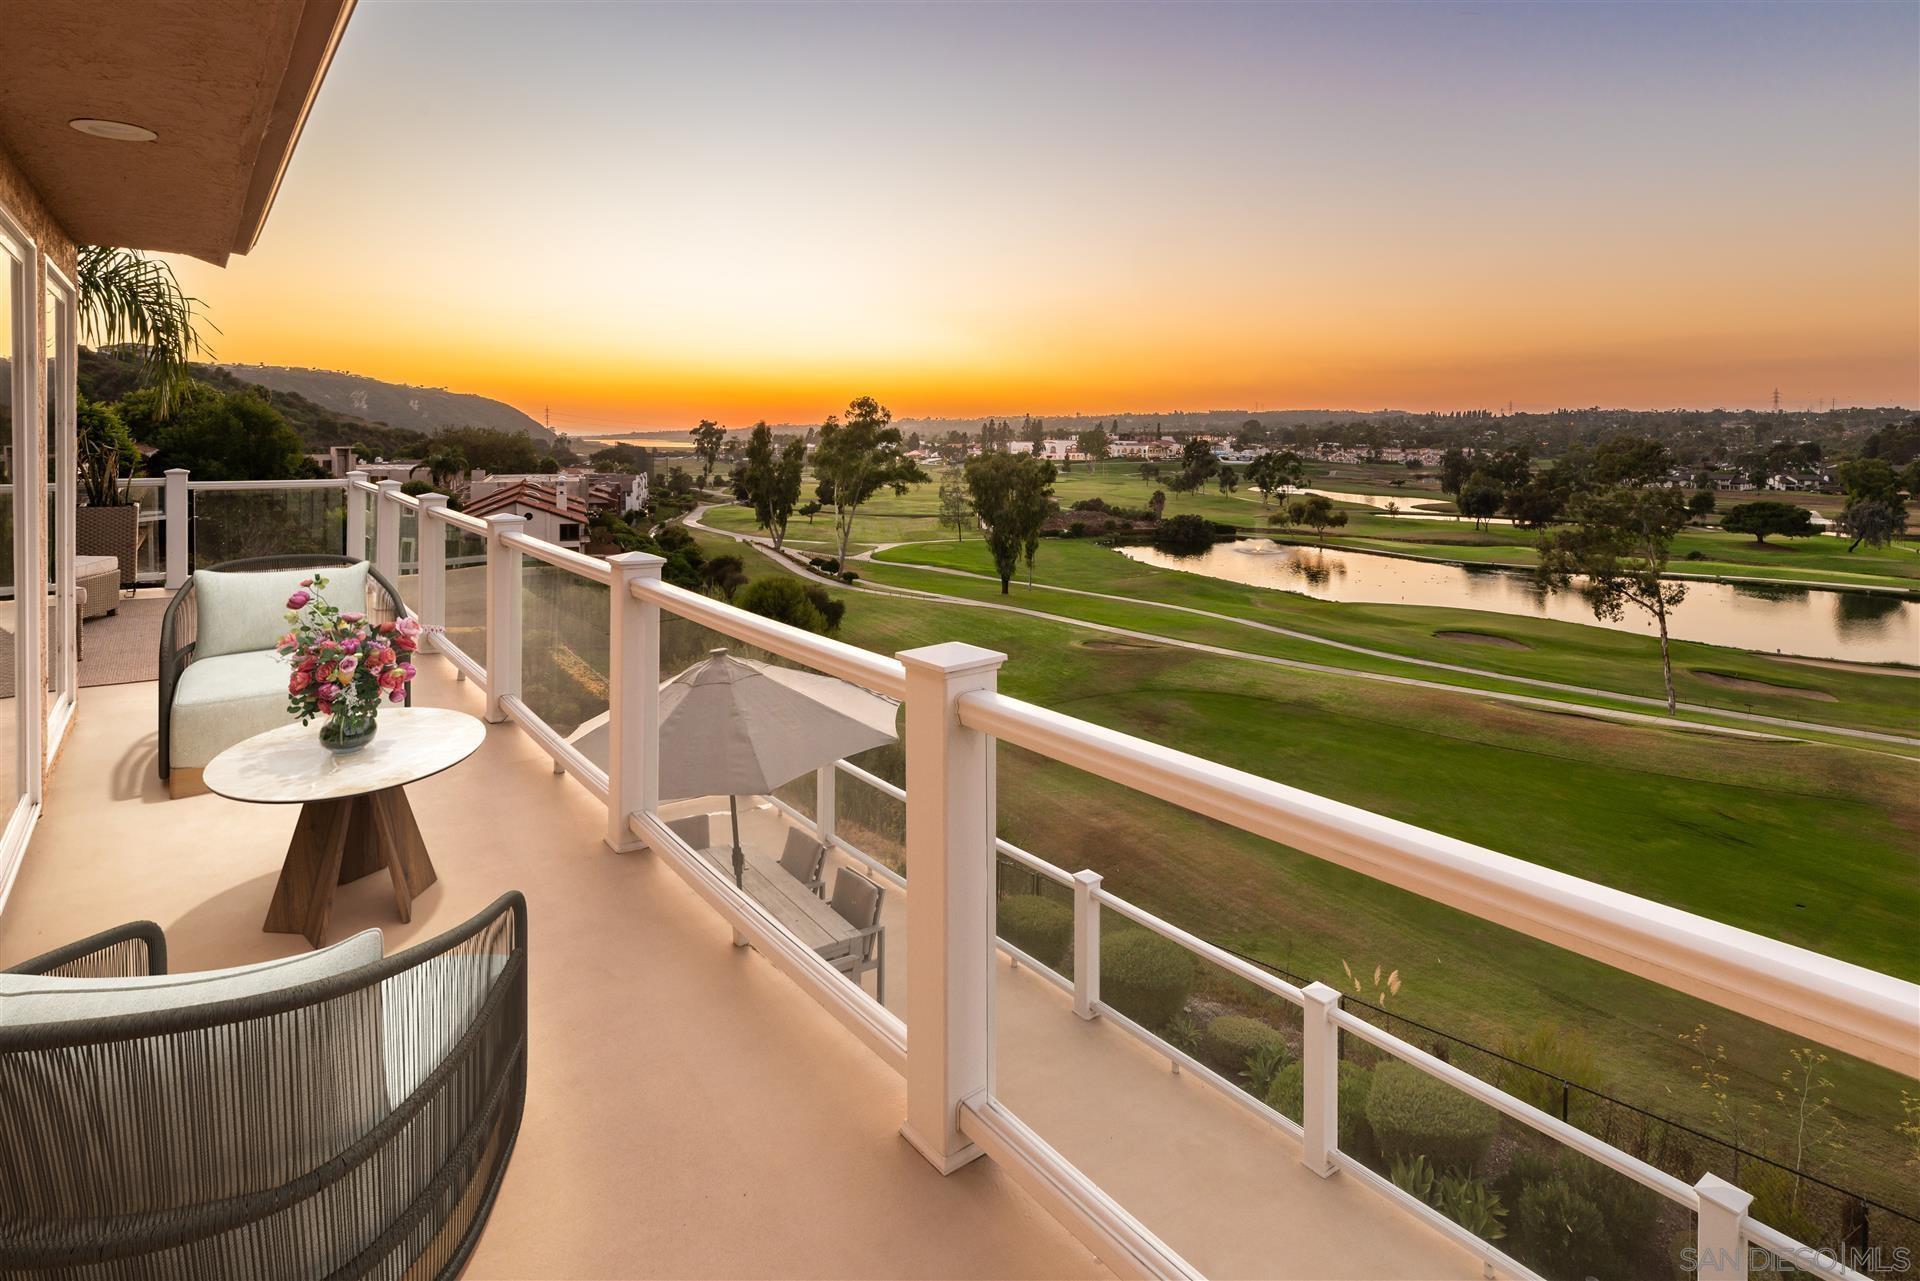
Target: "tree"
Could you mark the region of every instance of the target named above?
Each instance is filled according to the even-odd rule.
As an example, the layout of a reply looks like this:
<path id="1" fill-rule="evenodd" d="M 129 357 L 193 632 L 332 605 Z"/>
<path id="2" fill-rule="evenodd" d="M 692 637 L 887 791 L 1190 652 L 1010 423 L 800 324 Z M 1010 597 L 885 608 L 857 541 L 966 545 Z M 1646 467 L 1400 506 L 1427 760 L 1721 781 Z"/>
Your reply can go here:
<path id="1" fill-rule="evenodd" d="M 705 560 L 700 566 L 699 575 L 703 587 L 710 593 L 731 601 L 738 589 L 747 583 L 743 559 L 739 555 L 728 553 Z"/>
<path id="2" fill-rule="evenodd" d="M 798 502 L 804 475 L 806 442 L 800 437 L 790 438 L 783 446 L 778 442 L 768 424 L 761 420 L 751 431 L 740 465 L 736 468 L 734 486 L 735 497 L 754 508 L 756 524 L 769 532 L 775 552 L 782 549 L 788 524 Z"/>
<path id="3" fill-rule="evenodd" d="M 1188 491 L 1196 489 L 1212 475 L 1219 464 L 1208 441 L 1195 437 L 1189 439 L 1183 447 L 1181 458 L 1181 472 L 1190 482 L 1183 488 Z"/>
<path id="4" fill-rule="evenodd" d="M 1294 523 L 1302 524 L 1315 530 L 1318 546 L 1324 547 L 1324 534 L 1328 528 L 1344 527 L 1348 522 L 1348 515 L 1345 510 L 1336 509 L 1331 500 L 1322 495 L 1313 494 L 1290 506 L 1289 514 L 1294 516 Z"/>
<path id="5" fill-rule="evenodd" d="M 900 430 L 891 426 L 891 412 L 871 397 L 861 397 L 850 402 L 844 421 L 831 416 L 820 429 L 814 460 L 818 499 L 834 508 L 838 560 L 845 562 L 855 514 L 860 506 L 882 488 L 891 488 L 895 494 L 904 494 L 910 485 L 929 478 L 903 450 Z"/>
<path id="6" fill-rule="evenodd" d="M 140 353 L 142 384 L 154 391 L 156 416 L 162 420 L 170 416 L 176 394 L 192 380 L 190 360 L 206 349 L 199 332 L 200 301 L 184 294 L 170 264 L 132 250 L 99 246 L 81 246 L 77 254 L 77 303 L 81 332 L 94 347 L 132 346 Z"/>
<path id="7" fill-rule="evenodd" d="M 817 501 L 810 501 L 798 507 L 797 513 L 807 518 L 810 527 L 813 522 L 813 518 L 823 509 L 823 505 Z"/>
<path id="8" fill-rule="evenodd" d="M 1764 544 L 1767 537 L 1773 535 L 1784 537 L 1808 537 L 1817 533 L 1809 510 L 1796 504 L 1777 501 L 1757 501 L 1734 505 L 1722 516 L 1721 527 L 1729 532 L 1754 535 L 1757 543 Z"/>
<path id="9" fill-rule="evenodd" d="M 1598 446 L 1588 467 L 1588 480 L 1593 485 L 1601 487 L 1617 486 L 1642 487 L 1657 484 L 1668 475 L 1674 464 L 1672 455 L 1665 444 L 1651 437 L 1627 434 L 1608 438 Z"/>
<path id="10" fill-rule="evenodd" d="M 1267 506 L 1276 493 L 1283 495 L 1304 483 L 1305 476 L 1304 463 L 1298 454 L 1286 451 L 1260 453 L 1246 469 L 1246 479 L 1262 492 L 1262 506 Z"/>
<path id="11" fill-rule="evenodd" d="M 953 529 L 957 542 L 964 542 L 964 531 L 976 522 L 966 479 L 960 471 L 949 471 L 942 480 L 938 493 L 939 509 L 938 521 L 942 527 Z"/>
<path id="12" fill-rule="evenodd" d="M 168 468 L 187 468 L 197 479 L 216 481 L 289 479 L 299 477 L 309 469 L 300 439 L 282 416 L 260 396 L 241 392 L 178 399 L 176 416 L 156 433 L 156 452 L 147 460 L 150 475 L 163 475 Z"/>
<path id="13" fill-rule="evenodd" d="M 1396 516 L 1400 510 L 1398 503 L 1394 501 L 1390 500 L 1384 504 L 1383 511 L 1390 518 Z"/>
<path id="14" fill-rule="evenodd" d="M 1686 586 L 1662 579 L 1673 537 L 1687 524 L 1687 511 L 1679 491 L 1672 489 L 1613 486 L 1574 495 L 1567 514 L 1572 526 L 1541 536 L 1538 577 L 1549 590 L 1563 590 L 1577 585 L 1599 620 L 1619 620 L 1628 606 L 1647 612 L 1657 623 L 1666 700 L 1670 713 L 1676 710 L 1668 626 L 1669 614 L 1685 600 Z"/>
<path id="15" fill-rule="evenodd" d="M 1218 487 L 1221 493 L 1231 495 L 1236 491 L 1239 481 L 1239 474 L 1230 466 L 1222 466 L 1219 471 L 1218 478 Z"/>
<path id="16" fill-rule="evenodd" d="M 1043 450 L 1045 438 L 1044 420 L 1023 415 L 1022 438 L 1029 443 L 1033 453 L 1040 454 Z"/>
<path id="17" fill-rule="evenodd" d="M 1687 506 L 1690 517 L 1699 518 L 1712 514 L 1716 510 L 1717 502 L 1715 496 L 1710 490 L 1703 488 L 1696 492 L 1688 499 Z"/>
<path id="18" fill-rule="evenodd" d="M 1854 537 L 1847 551 L 1852 552 L 1863 542 L 1874 548 L 1884 546 L 1905 531 L 1909 520 L 1900 490 L 1900 478 L 1884 458 L 1863 458 L 1841 462 L 1836 469 L 1836 474 L 1847 496 L 1838 524 L 1842 531 Z"/>
<path id="19" fill-rule="evenodd" d="M 1183 513 L 1160 523 L 1152 533 L 1153 544 L 1157 549 L 1177 555 L 1195 555 L 1209 550 L 1217 539 L 1216 525 L 1197 514 Z"/>
<path id="20" fill-rule="evenodd" d="M 1101 461 L 1110 457 L 1110 440 L 1104 428 L 1097 426 L 1089 430 L 1077 434 L 1075 442 L 1077 450 L 1095 461 Z"/>
<path id="21" fill-rule="evenodd" d="M 1476 471 L 1464 483 L 1456 499 L 1460 513 L 1474 520 L 1476 529 L 1483 529 L 1487 519 L 1495 515 L 1505 500 L 1505 493 L 1498 481 L 1482 472 Z"/>
<path id="22" fill-rule="evenodd" d="M 468 469 L 465 457 L 457 448 L 437 449 L 412 470 L 426 470 L 433 490 L 443 491 L 455 478 L 466 474 Z"/>
<path id="23" fill-rule="evenodd" d="M 76 396 L 76 447 L 81 495 L 90 507 L 125 506 L 127 492 L 121 481 L 122 475 L 131 475 L 142 459 L 137 444 L 115 408 L 81 395 Z"/>
<path id="24" fill-rule="evenodd" d="M 1568 493 L 1554 485 L 1548 476 L 1530 476 L 1522 483 L 1505 491 L 1500 507 L 1518 527 L 1541 529 L 1559 518 Z"/>
<path id="25" fill-rule="evenodd" d="M 1444 452 L 1440 466 L 1439 477 L 1441 490 L 1450 496 L 1457 497 L 1473 470 L 1472 459 L 1457 446 Z"/>
<path id="26" fill-rule="evenodd" d="M 540 467 L 541 456 L 532 439 L 523 433 L 467 427 L 441 430 L 433 436 L 433 449 L 437 451 L 456 452 L 465 458 L 469 470 L 500 474 L 532 473 Z"/>
<path id="27" fill-rule="evenodd" d="M 1002 595 L 1009 594 L 1010 582 L 1022 553 L 1026 552 L 1031 576 L 1033 549 L 1037 549 L 1038 534 L 1051 508 L 1054 468 L 1050 462 L 1032 455 L 984 454 L 968 460 L 964 470 L 966 484 L 1000 580 Z"/>
<path id="28" fill-rule="evenodd" d="M 588 454 L 588 461 L 599 470 L 640 474 L 650 473 L 653 461 L 653 454 L 647 449 L 622 442 L 617 442 Z"/>
<path id="29" fill-rule="evenodd" d="M 704 419 L 690 432 L 695 454 L 701 461 L 700 486 L 706 486 L 716 465 L 720 450 L 726 439 L 726 430 L 714 421 Z"/>

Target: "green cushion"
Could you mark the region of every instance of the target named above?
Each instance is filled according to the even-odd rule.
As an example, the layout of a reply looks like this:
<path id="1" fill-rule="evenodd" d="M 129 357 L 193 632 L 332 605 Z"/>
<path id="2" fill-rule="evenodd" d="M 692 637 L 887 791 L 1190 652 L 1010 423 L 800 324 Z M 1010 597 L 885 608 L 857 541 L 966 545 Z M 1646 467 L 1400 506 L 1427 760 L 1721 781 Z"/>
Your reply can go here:
<path id="1" fill-rule="evenodd" d="M 368 564 L 363 561 L 350 566 L 259 572 L 196 571 L 192 576 L 197 622 L 194 654 L 197 660 L 227 654 L 274 649 L 288 629 L 286 602 L 302 581 L 319 572 L 329 579 L 324 594 L 329 602 L 346 611 L 365 610 Z"/>

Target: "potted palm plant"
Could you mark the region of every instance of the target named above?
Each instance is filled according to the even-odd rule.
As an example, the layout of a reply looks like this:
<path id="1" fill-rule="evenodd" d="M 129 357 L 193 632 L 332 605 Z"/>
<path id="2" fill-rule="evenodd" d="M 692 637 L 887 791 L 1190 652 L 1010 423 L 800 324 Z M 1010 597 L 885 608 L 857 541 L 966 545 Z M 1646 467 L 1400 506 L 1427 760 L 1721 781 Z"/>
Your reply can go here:
<path id="1" fill-rule="evenodd" d="M 169 264 L 131 250 L 89 245 L 78 252 L 78 309 L 83 333 L 95 347 L 123 346 L 139 353 L 143 383 L 154 391 L 156 417 L 166 419 L 177 394 L 191 381 L 190 359 L 204 348 L 197 330 L 199 301 L 184 294 Z M 141 460 L 129 431 L 113 408 L 80 398 L 76 408 L 76 440 L 82 503 L 76 514 L 76 551 L 81 555 L 110 555 L 118 558 L 122 587 L 135 583 L 139 529 L 138 511 L 122 478 Z"/>
<path id="2" fill-rule="evenodd" d="M 79 396 L 76 403 L 76 452 L 80 491 L 75 530 L 76 553 L 82 556 L 113 556 L 119 561 L 121 587 L 134 584 L 139 531 L 138 510 L 122 477 L 140 462 L 140 454 L 127 428 L 113 407 Z"/>

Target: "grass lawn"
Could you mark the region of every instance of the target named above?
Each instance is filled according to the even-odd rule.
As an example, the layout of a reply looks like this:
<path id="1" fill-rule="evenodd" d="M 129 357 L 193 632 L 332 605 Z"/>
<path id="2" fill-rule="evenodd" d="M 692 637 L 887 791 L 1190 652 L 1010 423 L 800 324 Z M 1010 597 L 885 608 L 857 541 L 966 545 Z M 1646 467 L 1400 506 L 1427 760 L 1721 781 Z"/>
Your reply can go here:
<path id="1" fill-rule="evenodd" d="M 848 592 L 843 638 L 881 653 L 956 638 L 1008 652 L 1003 691 L 1515 855 L 1905 977 L 1920 976 L 1910 922 L 1920 916 L 1920 873 L 1911 854 L 1920 826 L 1920 771 L 1895 757 L 1815 744 L 1704 739 L 1685 729 L 1628 726 L 1463 696 L 1269 668 L 1091 633 L 1068 623 Z M 1794 1037 L 1053 762 L 1002 749 L 998 801 L 1004 836 L 1070 869 L 1094 867 L 1115 891 L 1211 939 L 1295 971 L 1339 981 L 1342 965 L 1399 967 L 1405 983 L 1396 1011 L 1491 1046 L 1545 1024 L 1580 1031 L 1600 1052 L 1607 1090 L 1660 1113 L 1707 1123 L 1682 1037 L 1703 1022 L 1734 1064 L 1734 1095 L 1757 1110 L 1763 1149 L 1783 1143 L 1786 1124 L 1772 1093 Z M 1851 1128 L 1830 1178 L 1897 1205 L 1909 1204 L 1893 1127 L 1903 1077 L 1838 1055 L 1828 1066 L 1835 1106 Z M 754 555 L 750 574 L 782 572 Z"/>
<path id="2" fill-rule="evenodd" d="M 1450 681 L 1475 682 L 1173 610 L 1140 608 L 1140 601 L 1202 609 L 1405 656 L 1649 697 L 1662 696 L 1657 640 L 1596 627 L 1480 611 L 1333 602 L 1144 565 L 1088 541 L 1064 539 L 1044 541 L 1036 561 L 1035 583 L 1124 596 L 1125 601 L 1107 601 L 1014 585 L 1011 600 L 1024 608 L 1280 657 Z M 1688 702 L 1843 726 L 1920 733 L 1920 686 L 1900 677 L 1805 666 L 1722 647 L 1674 642 L 1676 691 Z M 912 566 L 940 566 L 988 576 L 994 571 L 983 543 L 946 540 L 893 548 L 860 567 L 873 582 L 984 600 L 1000 600 L 997 582 L 919 571 Z M 1754 688 L 1732 691 L 1701 676 L 1702 671 L 1784 688 L 1778 695 Z M 1512 648 L 1445 638 L 1436 633 L 1458 631 L 1503 638 L 1527 648 Z M 1834 701 L 1815 701 L 1785 689 L 1822 693 Z"/>

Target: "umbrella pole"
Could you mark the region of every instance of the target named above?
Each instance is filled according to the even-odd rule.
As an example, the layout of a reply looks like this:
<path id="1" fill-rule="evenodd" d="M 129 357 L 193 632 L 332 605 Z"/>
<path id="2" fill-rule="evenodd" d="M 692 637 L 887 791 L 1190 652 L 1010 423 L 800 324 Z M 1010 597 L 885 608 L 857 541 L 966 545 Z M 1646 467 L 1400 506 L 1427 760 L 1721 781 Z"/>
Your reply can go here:
<path id="1" fill-rule="evenodd" d="M 743 888 L 744 855 L 740 844 L 737 808 L 737 798 L 729 794 L 729 807 L 732 830 L 732 865 L 736 882 L 736 888 Z"/>

